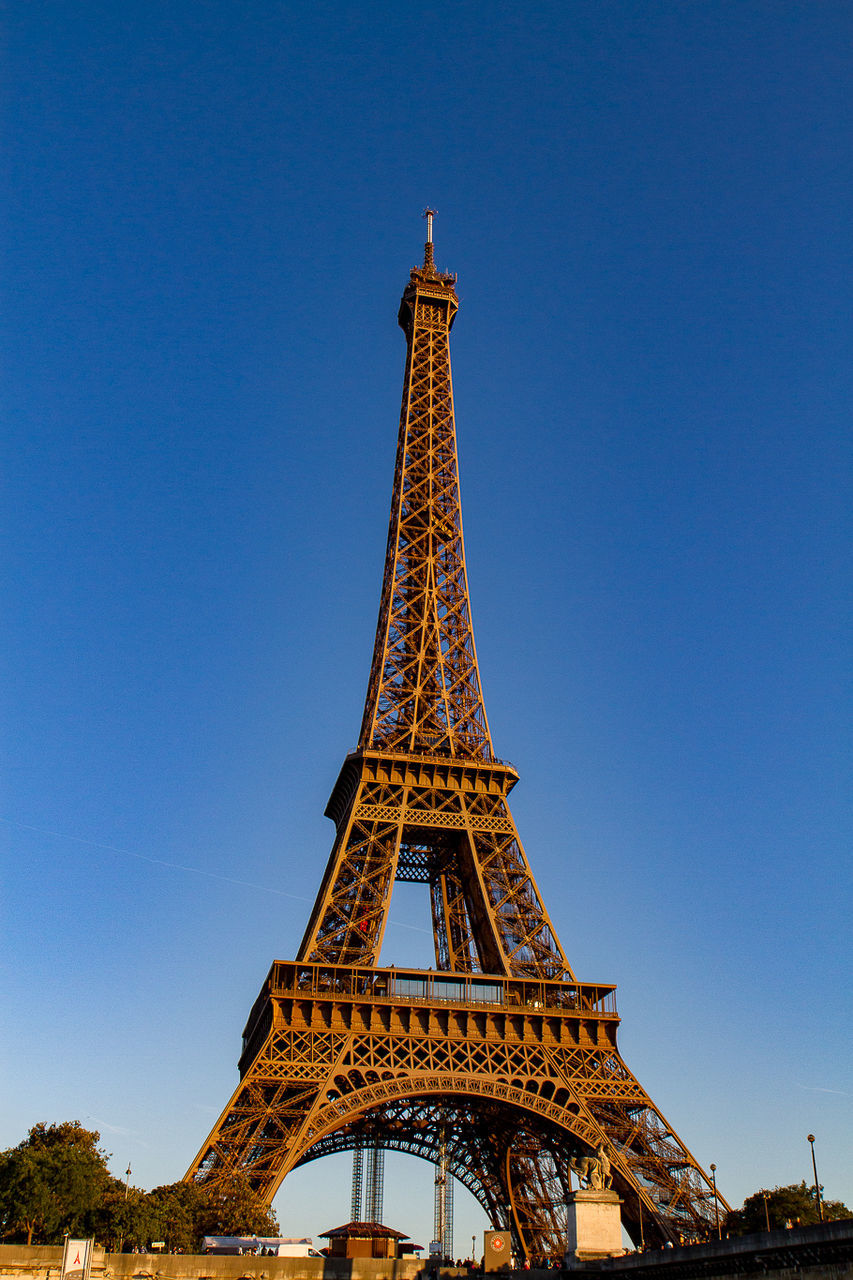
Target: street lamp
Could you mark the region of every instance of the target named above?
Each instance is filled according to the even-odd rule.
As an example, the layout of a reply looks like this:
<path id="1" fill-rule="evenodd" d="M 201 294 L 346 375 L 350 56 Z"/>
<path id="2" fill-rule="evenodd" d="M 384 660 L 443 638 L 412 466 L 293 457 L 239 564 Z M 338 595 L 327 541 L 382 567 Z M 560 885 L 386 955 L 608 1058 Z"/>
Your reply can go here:
<path id="1" fill-rule="evenodd" d="M 709 1167 L 712 1174 L 715 1212 L 715 1224 L 718 1240 L 721 1240 L 721 1229 L 719 1215 L 719 1207 L 717 1195 L 716 1178 L 716 1164 L 711 1163 Z"/>
<path id="2" fill-rule="evenodd" d="M 815 1193 L 818 1207 L 820 1223 L 823 1223 L 824 1217 L 823 1205 L 818 1178 L 814 1149 L 815 1135 L 810 1134 L 806 1137 L 810 1145 L 813 1165 Z"/>
<path id="3" fill-rule="evenodd" d="M 762 1193 L 766 1226 L 766 1230 L 770 1232 L 770 1224 L 768 1202 L 768 1194 L 766 1191 L 762 1191 Z"/>
<path id="4" fill-rule="evenodd" d="M 128 1198 L 129 1180 L 132 1170 L 129 1162 L 126 1172 L 125 1195 L 125 1202 Z"/>

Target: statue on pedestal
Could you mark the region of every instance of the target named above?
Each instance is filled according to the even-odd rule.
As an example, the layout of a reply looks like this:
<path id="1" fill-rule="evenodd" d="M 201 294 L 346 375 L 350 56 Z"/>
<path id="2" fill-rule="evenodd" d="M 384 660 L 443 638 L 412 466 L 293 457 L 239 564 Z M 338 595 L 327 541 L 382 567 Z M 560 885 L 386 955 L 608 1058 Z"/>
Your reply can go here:
<path id="1" fill-rule="evenodd" d="M 596 1155 L 584 1157 L 578 1159 L 571 1157 L 570 1166 L 577 1175 L 581 1185 L 592 1190 L 600 1190 L 609 1189 L 612 1184 L 611 1164 L 605 1144 L 600 1143 L 596 1150 Z"/>

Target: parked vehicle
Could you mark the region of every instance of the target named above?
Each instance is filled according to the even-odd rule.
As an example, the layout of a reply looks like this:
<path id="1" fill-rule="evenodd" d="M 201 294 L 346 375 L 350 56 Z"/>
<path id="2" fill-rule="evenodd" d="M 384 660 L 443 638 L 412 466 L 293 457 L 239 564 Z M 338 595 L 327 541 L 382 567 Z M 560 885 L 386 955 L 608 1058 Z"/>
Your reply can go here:
<path id="1" fill-rule="evenodd" d="M 237 1256 L 242 1255 L 259 1255 L 285 1257 L 318 1257 L 322 1256 L 313 1246 L 312 1238 L 237 1236 L 204 1236 L 203 1241 L 203 1250 L 204 1254 Z"/>

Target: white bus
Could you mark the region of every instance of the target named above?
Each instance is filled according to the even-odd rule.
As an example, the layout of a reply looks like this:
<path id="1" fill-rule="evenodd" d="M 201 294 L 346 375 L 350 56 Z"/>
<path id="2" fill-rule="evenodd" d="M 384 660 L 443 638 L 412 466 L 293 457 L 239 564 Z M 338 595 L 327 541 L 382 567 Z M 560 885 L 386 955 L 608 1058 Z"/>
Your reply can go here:
<path id="1" fill-rule="evenodd" d="M 313 1238 L 292 1238 L 247 1236 L 204 1236 L 203 1241 L 203 1252 L 207 1254 L 228 1255 L 260 1255 L 284 1257 L 323 1257 L 313 1246 Z"/>

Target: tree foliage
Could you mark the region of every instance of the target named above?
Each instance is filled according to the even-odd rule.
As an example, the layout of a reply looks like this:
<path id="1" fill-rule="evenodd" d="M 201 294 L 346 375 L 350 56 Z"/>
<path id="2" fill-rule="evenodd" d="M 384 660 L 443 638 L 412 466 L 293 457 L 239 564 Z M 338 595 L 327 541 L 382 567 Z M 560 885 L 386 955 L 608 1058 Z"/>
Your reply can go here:
<path id="1" fill-rule="evenodd" d="M 225 1183 L 209 1190 L 198 1184 L 178 1183 L 155 1188 L 149 1196 L 157 1207 L 158 1221 L 162 1224 L 159 1238 L 164 1240 L 168 1250 L 199 1251 L 204 1235 L 250 1235 L 275 1236 L 279 1230 L 276 1216 L 272 1210 L 251 1187 L 246 1178 L 236 1173 Z"/>
<path id="2" fill-rule="evenodd" d="M 235 1174 L 225 1183 L 210 1191 L 206 1211 L 200 1218 L 201 1234 L 248 1235 L 275 1236 L 279 1230 L 276 1216 L 270 1206 L 265 1203 L 243 1175 Z"/>
<path id="3" fill-rule="evenodd" d="M 778 1186 L 771 1190 L 761 1189 L 746 1199 L 741 1209 L 733 1211 L 727 1216 L 726 1229 L 731 1236 L 766 1231 L 768 1219 L 771 1230 L 800 1225 L 813 1225 L 821 1220 L 814 1188 L 802 1183 Z M 824 1220 L 829 1221 L 853 1217 L 853 1212 L 840 1201 L 822 1199 Z"/>
<path id="4" fill-rule="evenodd" d="M 59 1240 L 65 1232 L 73 1235 L 89 1233 L 93 1213 L 114 1180 L 107 1169 L 107 1156 L 98 1146 L 99 1132 L 86 1130 L 77 1121 L 51 1125 L 36 1124 L 19 1145 L 0 1154 L 0 1231 L 4 1238 L 25 1238 L 28 1244 Z"/>
<path id="5" fill-rule="evenodd" d="M 100 1133 L 84 1129 L 77 1121 L 34 1126 L 19 1146 L 0 1152 L 0 1238 L 35 1243 L 60 1243 L 64 1234 L 93 1235 L 111 1250 L 147 1248 L 153 1240 L 163 1240 L 170 1251 L 198 1252 L 204 1235 L 277 1235 L 279 1230 L 276 1216 L 241 1174 L 214 1188 L 183 1182 L 158 1187 L 149 1193 L 129 1187 L 109 1173 L 106 1154 L 99 1147 Z"/>
<path id="6" fill-rule="evenodd" d="M 156 1222 L 156 1239 L 164 1241 L 167 1252 L 197 1252 L 200 1247 L 201 1236 L 212 1233 L 198 1230 L 209 1202 L 209 1195 L 199 1184 L 179 1182 L 154 1188 L 149 1194 Z"/>
<path id="7" fill-rule="evenodd" d="M 147 1248 L 153 1239 L 162 1239 L 158 1232 L 159 1223 L 155 1208 L 149 1194 L 135 1188 L 129 1188 L 119 1183 L 107 1191 L 92 1215 L 92 1229 L 95 1236 L 105 1247 L 113 1251 L 120 1252 L 125 1248 Z"/>

